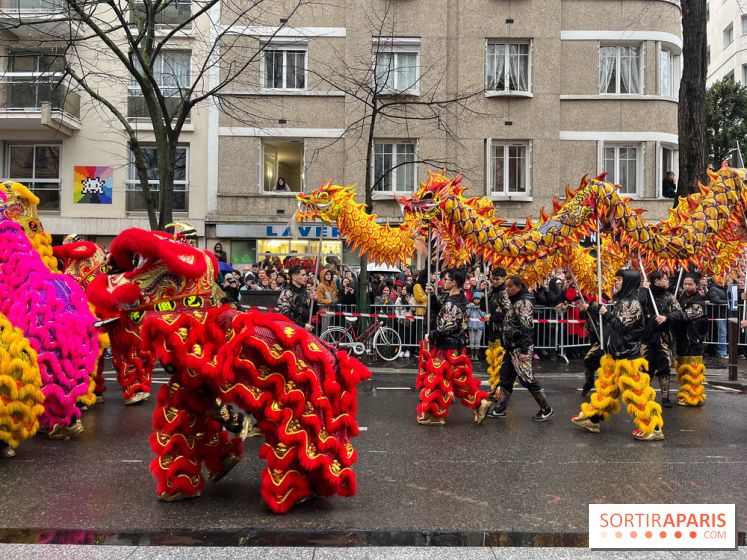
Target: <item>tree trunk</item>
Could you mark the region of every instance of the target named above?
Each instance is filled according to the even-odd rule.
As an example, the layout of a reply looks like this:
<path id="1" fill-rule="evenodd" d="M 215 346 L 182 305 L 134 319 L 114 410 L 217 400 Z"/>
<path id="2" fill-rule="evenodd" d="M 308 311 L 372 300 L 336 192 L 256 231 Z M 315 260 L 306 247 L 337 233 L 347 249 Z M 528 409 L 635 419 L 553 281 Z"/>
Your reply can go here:
<path id="1" fill-rule="evenodd" d="M 369 124 L 366 155 L 365 161 L 366 165 L 365 176 L 365 198 L 366 212 L 370 214 L 373 210 L 372 190 L 373 182 L 372 172 L 375 129 L 377 113 L 377 102 L 374 98 L 371 119 Z M 364 308 L 368 307 L 368 275 L 367 268 L 368 260 L 366 256 L 361 256 L 360 261 L 359 290 L 359 306 Z"/>
<path id="2" fill-rule="evenodd" d="M 158 224 L 160 230 L 165 230 L 166 225 L 173 222 L 173 186 L 175 174 L 176 149 L 176 145 L 172 143 L 166 138 L 161 138 L 157 140 L 158 152 L 159 188 L 159 219 Z"/>
<path id="3" fill-rule="evenodd" d="M 682 0 L 683 56 L 683 70 L 679 93 L 678 119 L 679 147 L 679 168 L 678 195 L 683 196 L 696 191 L 697 180 L 704 174 L 708 163 L 707 155 L 705 101 L 707 66 L 706 0 Z"/>
<path id="4" fill-rule="evenodd" d="M 158 230 L 158 218 L 150 189 L 147 165 L 143 156 L 142 149 L 139 143 L 136 139 L 132 138 L 130 144 L 130 148 L 133 155 L 135 166 L 143 196 L 151 230 Z"/>

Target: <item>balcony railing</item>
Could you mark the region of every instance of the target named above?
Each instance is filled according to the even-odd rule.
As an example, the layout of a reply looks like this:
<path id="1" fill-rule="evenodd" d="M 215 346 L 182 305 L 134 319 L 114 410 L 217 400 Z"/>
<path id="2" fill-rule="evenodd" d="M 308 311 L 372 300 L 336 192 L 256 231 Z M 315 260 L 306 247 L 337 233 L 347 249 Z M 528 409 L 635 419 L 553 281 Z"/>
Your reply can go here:
<path id="1" fill-rule="evenodd" d="M 129 119 L 141 119 L 150 120 L 150 115 L 144 96 L 131 92 L 128 98 L 128 111 L 127 115 Z M 168 96 L 164 98 L 165 106 L 168 113 L 172 120 L 176 118 L 181 110 L 182 99 L 177 95 L 172 96 Z"/>
<path id="2" fill-rule="evenodd" d="M 158 24 L 174 26 L 182 25 L 191 17 L 191 2 L 185 1 L 179 1 L 173 0 L 170 4 L 155 14 L 154 15 L 154 23 Z M 144 16 L 145 6 L 141 3 L 136 3 L 130 11 L 130 23 L 135 24 L 139 15 Z"/>
<path id="3" fill-rule="evenodd" d="M 80 117 L 80 96 L 65 85 L 55 80 L 12 78 L 7 75 L 0 81 L 0 110 L 9 111 L 41 111 L 42 103 L 50 103 L 53 110 L 59 110 L 78 118 Z"/>
<path id="4" fill-rule="evenodd" d="M 64 10 L 66 8 L 66 4 L 64 0 L 0 0 L 0 10 L 7 11 L 34 12 L 55 12 Z"/>

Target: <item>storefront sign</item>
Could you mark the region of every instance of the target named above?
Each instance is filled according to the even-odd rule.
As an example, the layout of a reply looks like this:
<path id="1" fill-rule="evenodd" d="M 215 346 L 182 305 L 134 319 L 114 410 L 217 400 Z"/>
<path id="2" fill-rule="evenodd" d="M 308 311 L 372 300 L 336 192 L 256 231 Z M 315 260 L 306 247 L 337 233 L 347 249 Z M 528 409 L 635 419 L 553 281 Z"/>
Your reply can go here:
<path id="1" fill-rule="evenodd" d="M 319 224 L 302 224 L 292 229 L 288 224 L 217 224 L 216 229 L 217 237 L 222 239 L 233 238 L 260 239 L 304 239 L 315 240 L 321 237 L 325 239 L 340 239 L 340 232 L 336 226 L 326 226 Z"/>

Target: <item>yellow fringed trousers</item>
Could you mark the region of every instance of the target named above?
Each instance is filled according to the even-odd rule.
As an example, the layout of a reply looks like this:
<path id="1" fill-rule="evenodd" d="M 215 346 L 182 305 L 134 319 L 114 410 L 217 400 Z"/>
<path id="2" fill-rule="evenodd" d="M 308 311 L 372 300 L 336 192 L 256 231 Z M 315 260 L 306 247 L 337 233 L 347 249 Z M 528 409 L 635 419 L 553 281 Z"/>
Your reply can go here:
<path id="1" fill-rule="evenodd" d="M 611 414 L 619 412 L 620 406 L 618 398 L 621 396 L 634 423 L 638 429 L 645 433 L 650 433 L 663 427 L 663 423 L 661 407 L 655 400 L 656 396 L 655 390 L 650 386 L 650 378 L 647 373 L 648 363 L 642 358 L 632 360 L 628 359 L 616 360 L 606 353 L 602 358 L 600 367 L 595 385 L 596 391 L 592 396 L 589 403 L 582 404 L 582 414 L 588 418 L 596 416 L 605 421 L 610 420 Z"/>
<path id="2" fill-rule="evenodd" d="M 678 404 L 685 406 L 702 406 L 706 399 L 705 389 L 704 384 L 706 380 L 705 371 L 705 366 L 701 356 L 680 356 L 675 360 L 677 378 L 680 388 L 678 392 Z"/>

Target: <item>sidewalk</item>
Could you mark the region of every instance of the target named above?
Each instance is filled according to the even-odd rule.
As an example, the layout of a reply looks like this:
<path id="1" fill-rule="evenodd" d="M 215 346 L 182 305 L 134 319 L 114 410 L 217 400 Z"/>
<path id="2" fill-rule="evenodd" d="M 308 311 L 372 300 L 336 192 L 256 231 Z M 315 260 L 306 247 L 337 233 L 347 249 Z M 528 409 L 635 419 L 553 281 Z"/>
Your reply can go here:
<path id="1" fill-rule="evenodd" d="M 0 545 L 0 552 L 5 560 L 46 560 L 53 559 L 78 560 L 144 560 L 157 558 L 163 560 L 365 560 L 369 559 L 392 560 L 545 560 L 552 559 L 585 560 L 589 559 L 632 560 L 655 558 L 659 560 L 701 560 L 705 557 L 722 560 L 730 559 L 747 560 L 747 549 L 743 548 L 733 551 L 592 551 L 586 548 L 508 548 L 498 547 L 488 548 L 446 547 L 383 547 L 347 548 L 277 547 L 267 548 L 245 547 L 217 548 L 195 547 L 141 547 L 119 546 L 98 547 L 67 545 Z"/>

